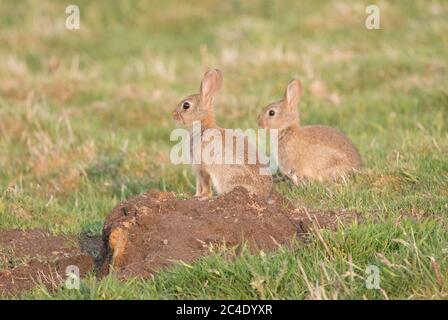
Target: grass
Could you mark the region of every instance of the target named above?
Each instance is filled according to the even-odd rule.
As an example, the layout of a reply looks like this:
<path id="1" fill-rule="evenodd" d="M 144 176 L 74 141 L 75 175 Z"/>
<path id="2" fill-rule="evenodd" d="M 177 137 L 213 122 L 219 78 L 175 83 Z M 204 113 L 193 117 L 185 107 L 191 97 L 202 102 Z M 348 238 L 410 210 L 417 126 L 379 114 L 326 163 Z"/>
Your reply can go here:
<path id="1" fill-rule="evenodd" d="M 381 30 L 369 30 L 364 27 L 366 1 L 317 1 L 298 3 L 280 0 L 274 5 L 266 1 L 197 1 L 193 4 L 169 0 L 160 5 L 143 1 L 125 1 L 111 6 L 105 1 L 77 1 L 81 11 L 81 30 L 73 31 L 64 29 L 66 1 L 4 1 L 0 5 L 0 182 L 0 229 L 41 228 L 56 234 L 100 234 L 105 215 L 122 199 L 152 188 L 193 194 L 194 179 L 190 168 L 174 166 L 169 161 L 169 134 L 175 126 L 171 119 L 171 111 L 180 99 L 198 89 L 201 75 L 207 66 L 217 66 L 224 72 L 224 87 L 216 102 L 217 119 L 220 125 L 235 128 L 256 127 L 256 115 L 264 105 L 280 98 L 291 77 L 300 77 L 306 92 L 300 107 L 302 123 L 335 126 L 346 132 L 359 148 L 364 160 L 364 170 L 348 184 L 308 184 L 298 189 L 282 182 L 277 188 L 298 206 L 316 209 L 354 209 L 366 218 L 365 224 L 347 226 L 335 233 L 311 234 L 309 243 L 267 255 L 251 255 L 246 252 L 231 261 L 220 251 L 190 266 L 176 266 L 147 281 L 133 279 L 121 283 L 112 275 L 100 281 L 92 277 L 84 279 L 81 290 L 61 290 L 50 293 L 41 288 L 26 294 L 24 298 L 159 298 L 265 298 L 448 299 L 448 177 L 448 20 L 448 4 L 443 1 L 375 1 L 381 10 Z M 368 290 L 365 285 L 367 265 L 379 266 L 381 290 Z"/>

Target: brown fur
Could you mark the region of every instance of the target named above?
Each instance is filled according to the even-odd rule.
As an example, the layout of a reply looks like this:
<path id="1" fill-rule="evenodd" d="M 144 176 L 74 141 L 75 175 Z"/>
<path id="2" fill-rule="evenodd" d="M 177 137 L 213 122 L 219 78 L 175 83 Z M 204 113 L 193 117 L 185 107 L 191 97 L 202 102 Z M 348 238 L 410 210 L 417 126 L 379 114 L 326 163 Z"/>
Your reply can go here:
<path id="1" fill-rule="evenodd" d="M 238 186 L 245 187 L 249 192 L 263 196 L 268 196 L 272 188 L 272 175 L 259 175 L 260 163 L 248 164 L 248 148 L 254 148 L 245 137 L 245 145 L 244 164 L 206 164 L 192 165 L 196 174 L 196 196 L 201 197 L 212 197 L 212 184 L 218 194 L 228 192 Z M 223 157 L 228 152 L 237 150 L 235 140 L 226 147 L 226 137 L 224 133 L 224 129 L 219 127 L 215 121 L 213 105 L 213 97 L 220 89 L 222 82 L 222 76 L 220 70 L 214 69 L 205 73 L 201 84 L 200 93 L 191 95 L 182 100 L 178 105 L 173 113 L 173 119 L 187 126 L 192 126 L 194 121 L 201 121 L 202 132 L 199 133 L 203 139 L 205 129 L 214 129 L 221 133 L 222 141 L 222 151 Z M 202 139 L 201 150 L 203 150 L 211 143 L 212 139 L 208 140 Z M 186 109 L 183 107 L 185 102 L 188 102 L 190 108 Z M 193 133 L 191 129 L 191 138 Z"/>
<path id="2" fill-rule="evenodd" d="M 280 171 L 287 176 L 296 184 L 301 180 L 307 179 L 323 181 L 343 178 L 361 167 L 361 158 L 356 148 L 352 143 L 343 133 L 336 129 L 320 125 L 300 127 L 299 114 L 297 107 L 302 92 L 299 80 L 292 80 L 288 86 L 283 100 L 271 104 L 264 108 L 258 117 L 258 123 L 261 127 L 279 129 L 279 143 L 278 147 Z"/>

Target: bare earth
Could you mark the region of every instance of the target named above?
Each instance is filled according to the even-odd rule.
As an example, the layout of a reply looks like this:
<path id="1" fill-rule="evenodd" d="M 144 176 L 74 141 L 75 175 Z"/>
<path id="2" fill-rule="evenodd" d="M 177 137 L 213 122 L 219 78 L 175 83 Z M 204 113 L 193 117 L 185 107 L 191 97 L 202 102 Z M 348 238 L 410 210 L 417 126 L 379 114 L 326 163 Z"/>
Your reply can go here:
<path id="1" fill-rule="evenodd" d="M 356 214 L 344 211 L 336 212 L 309 212 L 305 209 L 295 209 L 286 198 L 276 194 L 271 201 L 251 195 L 243 188 L 236 188 L 232 192 L 207 200 L 200 200 L 195 198 L 184 200 L 178 199 L 175 194 L 154 190 L 132 197 L 115 207 L 104 223 L 102 244 L 94 239 L 79 239 L 62 236 L 51 236 L 38 230 L 20 231 L 16 230 L 0 231 L 0 295 L 14 295 L 33 288 L 39 281 L 50 289 L 56 288 L 66 279 L 65 270 L 68 265 L 78 265 L 82 275 L 95 270 L 99 277 L 107 274 L 113 264 L 115 273 L 121 278 L 136 276 L 148 279 L 156 272 L 171 265 L 175 261 L 191 262 L 210 253 L 212 248 L 227 247 L 237 247 L 244 242 L 252 252 L 264 251 L 269 252 L 281 245 L 288 245 L 294 237 L 301 239 L 313 229 L 325 228 L 335 230 L 339 222 L 356 218 Z M 100 250 L 100 259 L 95 260 Z"/>

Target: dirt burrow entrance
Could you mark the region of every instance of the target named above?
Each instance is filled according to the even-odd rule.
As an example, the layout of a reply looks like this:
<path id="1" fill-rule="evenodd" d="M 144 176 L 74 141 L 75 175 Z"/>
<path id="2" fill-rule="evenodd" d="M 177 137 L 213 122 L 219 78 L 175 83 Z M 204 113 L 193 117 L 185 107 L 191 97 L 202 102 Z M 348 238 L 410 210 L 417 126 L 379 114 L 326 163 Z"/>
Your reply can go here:
<path id="1" fill-rule="evenodd" d="M 58 288 L 66 279 L 66 266 L 75 265 L 79 268 L 81 277 L 94 270 L 100 277 L 108 273 L 111 265 L 120 278 L 135 276 L 146 278 L 180 260 L 189 263 L 210 253 L 210 247 L 218 247 L 224 244 L 228 247 L 236 246 L 245 242 L 253 252 L 274 250 L 278 245 L 287 244 L 296 236 L 301 237 L 313 228 L 322 228 L 335 229 L 340 221 L 356 218 L 356 214 L 344 211 L 310 212 L 304 209 L 297 209 L 284 197 L 276 195 L 270 201 L 251 195 L 243 188 L 236 188 L 232 192 L 207 200 L 191 199 L 181 200 L 175 194 L 153 190 L 131 198 L 115 207 L 104 223 L 102 239 L 79 239 L 63 236 L 52 236 L 37 230 L 20 231 L 16 230 L 0 231 L 0 296 L 16 295 L 33 288 L 39 281 L 50 289 Z"/>
<path id="2" fill-rule="evenodd" d="M 25 231 L 17 230 L 7 230 L 5 231 L 0 231 L 0 296 L 7 296 L 16 295 L 33 288 L 40 283 L 51 289 L 57 288 L 60 284 L 67 279 L 66 272 L 67 267 L 73 265 L 78 267 L 81 277 L 94 269 L 94 260 L 92 255 L 81 251 L 78 239 L 61 236 L 52 236 L 42 231 L 36 230 L 29 230 Z"/>
<path id="3" fill-rule="evenodd" d="M 143 194 L 131 198 L 116 207 L 106 219 L 103 231 L 103 253 L 104 261 L 100 272 L 106 275 L 111 264 L 120 277 L 137 276 L 148 277 L 157 271 L 171 265 L 176 259 L 188 263 L 210 253 L 210 247 L 225 244 L 228 248 L 245 242 L 251 251 L 255 252 L 259 250 L 268 251 L 275 249 L 280 245 L 289 243 L 296 236 L 301 236 L 309 232 L 310 228 L 324 228 L 335 229 L 341 219 L 353 218 L 354 215 L 347 212 L 313 212 L 297 209 L 284 197 L 277 194 L 270 200 L 251 195 L 243 188 L 237 188 L 230 192 L 208 200 L 191 199 L 185 200 L 178 199 L 175 194 L 151 190 Z"/>

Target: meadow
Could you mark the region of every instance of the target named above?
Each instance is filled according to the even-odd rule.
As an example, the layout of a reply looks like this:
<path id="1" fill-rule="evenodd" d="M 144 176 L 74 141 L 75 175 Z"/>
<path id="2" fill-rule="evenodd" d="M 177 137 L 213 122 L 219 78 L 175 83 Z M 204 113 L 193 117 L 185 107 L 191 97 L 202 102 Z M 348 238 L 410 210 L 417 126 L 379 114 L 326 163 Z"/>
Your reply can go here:
<path id="1" fill-rule="evenodd" d="M 121 201 L 151 188 L 194 195 L 194 176 L 189 166 L 176 166 L 170 163 L 170 133 L 175 127 L 171 113 L 178 101 L 187 95 L 198 91 L 202 74 L 209 66 L 221 68 L 224 76 L 223 88 L 216 100 L 216 119 L 221 126 L 232 128 L 256 128 L 256 116 L 265 105 L 281 98 L 288 82 L 295 77 L 301 79 L 305 90 L 300 107 L 302 124 L 323 124 L 339 128 L 353 140 L 362 155 L 364 164 L 362 171 L 347 183 L 308 183 L 298 188 L 281 181 L 276 188 L 298 207 L 356 211 L 364 218 L 363 222 L 344 225 L 336 232 L 325 231 L 310 235 L 309 242 L 294 249 L 284 248 L 270 254 L 253 255 L 245 252 L 230 262 L 221 251 L 190 265 L 178 264 L 149 280 L 133 279 L 122 281 L 111 275 L 100 281 L 92 275 L 83 279 L 80 290 L 62 289 L 52 292 L 40 287 L 19 297 L 29 299 L 198 299 L 448 299 L 448 3 L 444 1 L 374 1 L 381 11 L 381 30 L 370 30 L 365 27 L 367 1 L 211 1 L 122 1 L 118 2 L 77 0 L 81 14 L 79 30 L 67 30 L 65 26 L 67 1 L 2 0 L 0 4 L 0 229 L 41 229 L 56 234 L 100 236 L 105 216 Z M 366 288 L 367 268 L 371 264 L 380 269 L 380 289 Z"/>

